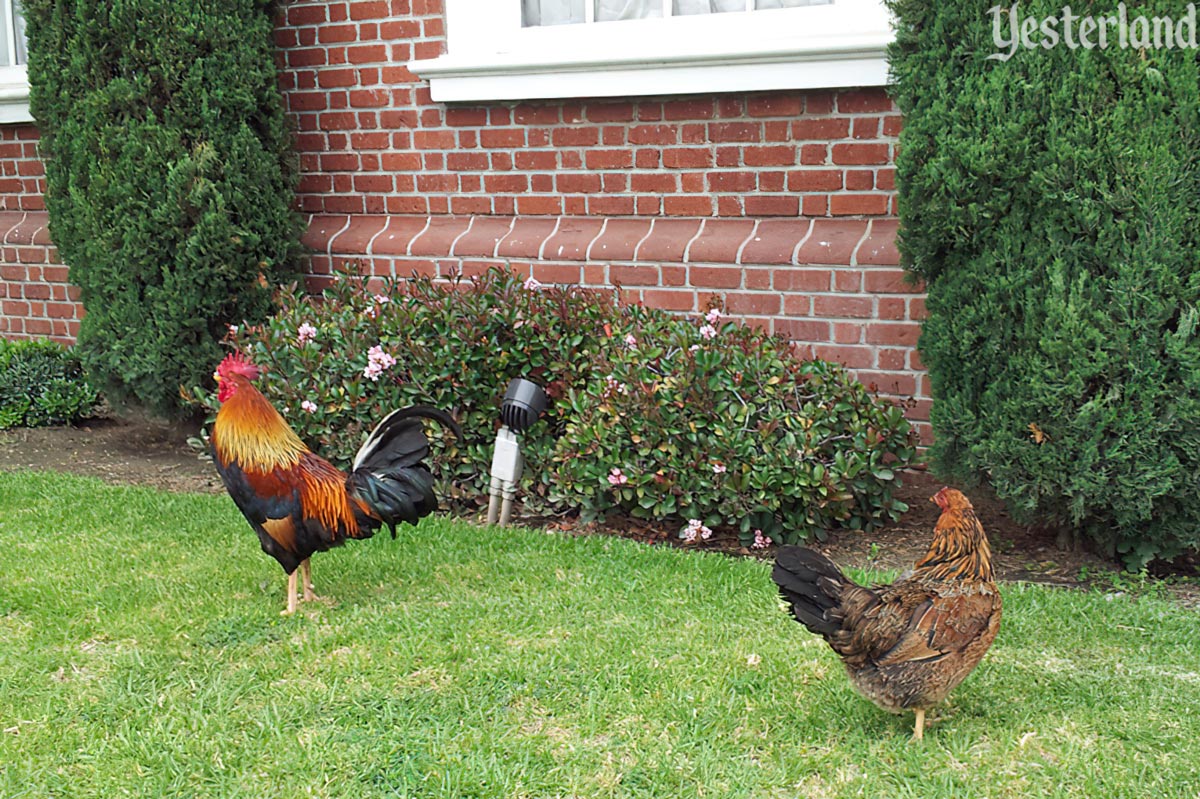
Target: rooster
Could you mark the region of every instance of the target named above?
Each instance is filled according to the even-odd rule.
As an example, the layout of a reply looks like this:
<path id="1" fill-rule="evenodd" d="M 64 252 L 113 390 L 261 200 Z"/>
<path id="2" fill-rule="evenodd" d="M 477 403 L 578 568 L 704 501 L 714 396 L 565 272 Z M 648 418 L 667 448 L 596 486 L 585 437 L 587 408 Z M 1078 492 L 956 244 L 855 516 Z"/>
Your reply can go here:
<path id="1" fill-rule="evenodd" d="M 437 509 L 431 472 L 422 462 L 430 450 L 420 417 L 436 420 L 460 436 L 460 428 L 448 414 L 436 409 L 418 406 L 394 411 L 378 424 L 357 453 L 348 476 L 309 449 L 252 382 L 259 376 L 259 368 L 239 354 L 230 354 L 220 364 L 214 374 L 221 406 L 210 434 L 215 465 L 232 499 L 258 534 L 263 551 L 275 558 L 288 576 L 287 605 L 282 615 L 292 615 L 297 607 L 297 570 L 302 572 L 304 601 L 316 599 L 311 578 L 310 555 L 342 544 L 348 539 L 370 537 L 385 523 L 395 537 L 395 526 L 403 521 L 412 524 Z"/>
<path id="2" fill-rule="evenodd" d="M 959 491 L 943 487 L 932 499 L 942 510 L 929 551 L 908 574 L 889 586 L 862 587 L 850 580 L 824 555 L 801 547 L 784 547 L 779 550 L 772 576 L 794 617 L 810 631 L 822 636 L 842 660 L 854 687 L 882 709 L 895 713 L 915 711 L 914 739 L 923 738 L 926 711 L 946 697 L 979 663 L 997 635 L 1001 616 L 1001 598 L 994 581 L 988 540 L 969 500 Z"/>

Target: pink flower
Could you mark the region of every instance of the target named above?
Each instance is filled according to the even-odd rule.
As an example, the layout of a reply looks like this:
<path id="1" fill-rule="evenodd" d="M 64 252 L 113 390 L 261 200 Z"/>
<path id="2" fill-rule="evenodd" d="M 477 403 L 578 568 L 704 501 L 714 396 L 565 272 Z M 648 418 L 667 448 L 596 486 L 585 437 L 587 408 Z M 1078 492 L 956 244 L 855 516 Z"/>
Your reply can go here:
<path id="1" fill-rule="evenodd" d="M 704 339 L 711 340 L 718 334 L 716 328 L 709 324 L 705 324 L 699 329 L 699 333 Z"/>
<path id="2" fill-rule="evenodd" d="M 376 304 L 381 305 L 388 303 L 390 300 L 388 297 L 380 294 L 374 294 L 373 298 Z"/>
<path id="3" fill-rule="evenodd" d="M 712 470 L 714 474 L 722 474 L 726 472 L 726 466 L 720 462 L 712 464 Z"/>
<path id="4" fill-rule="evenodd" d="M 689 347 L 689 351 L 691 352 L 695 352 L 701 349 L 700 345 L 698 344 L 694 344 Z"/>
<path id="5" fill-rule="evenodd" d="M 609 483 L 614 486 L 618 486 L 626 484 L 628 480 L 627 476 L 623 474 L 622 470 L 617 467 L 613 467 L 610 472 L 607 478 Z"/>
<path id="6" fill-rule="evenodd" d="M 315 339 L 318 330 L 308 322 L 305 322 L 299 326 L 297 333 L 297 344 L 302 345 Z"/>
<path id="7" fill-rule="evenodd" d="M 238 326 L 230 324 L 228 326 L 228 335 L 233 336 L 237 335 L 238 331 Z"/>
<path id="8" fill-rule="evenodd" d="M 761 529 L 755 529 L 754 532 L 755 537 L 752 546 L 755 549 L 763 549 L 770 545 L 771 541 L 770 537 L 764 535 Z"/>
<path id="9" fill-rule="evenodd" d="M 319 407 L 313 402 L 309 400 L 304 400 L 301 404 L 301 409 L 309 413 L 315 412 Z"/>
<path id="10" fill-rule="evenodd" d="M 368 354 L 368 364 L 363 373 L 364 376 L 374 381 L 378 380 L 381 373 L 386 369 L 396 364 L 395 358 L 383 351 L 382 345 L 377 345 L 369 349 Z"/>
<path id="11" fill-rule="evenodd" d="M 636 347 L 638 342 L 637 338 L 633 334 L 629 333 L 624 338 L 624 342 L 626 346 L 632 349 Z"/>
<path id="12" fill-rule="evenodd" d="M 715 325 L 722 317 L 722 312 L 714 307 L 706 313 L 705 318 L 710 325 Z"/>
<path id="13" fill-rule="evenodd" d="M 690 519 L 687 526 L 681 535 L 685 542 L 692 543 L 699 539 L 705 540 L 709 539 L 712 534 L 712 530 L 706 526 L 698 519 Z"/>
<path id="14" fill-rule="evenodd" d="M 531 291 L 541 289 L 544 284 L 541 283 L 532 276 L 531 276 L 523 283 L 523 289 Z"/>

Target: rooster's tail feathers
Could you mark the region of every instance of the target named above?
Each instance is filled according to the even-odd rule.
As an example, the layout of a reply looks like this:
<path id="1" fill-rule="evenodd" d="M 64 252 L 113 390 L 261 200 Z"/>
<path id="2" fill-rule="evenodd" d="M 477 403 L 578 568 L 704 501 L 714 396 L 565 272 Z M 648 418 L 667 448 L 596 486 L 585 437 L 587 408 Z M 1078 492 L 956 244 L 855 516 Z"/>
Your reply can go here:
<path id="1" fill-rule="evenodd" d="M 432 419 L 451 429 L 456 436 L 461 436 L 461 430 L 450 415 L 440 410 L 424 406 L 415 406 L 395 411 L 382 420 L 372 432 L 355 457 L 347 483 L 348 490 L 370 509 L 370 514 L 388 525 L 394 538 L 396 525 L 402 522 L 414 524 L 437 509 L 438 502 L 433 489 L 433 477 L 429 469 L 422 461 L 428 456 L 430 449 L 421 418 Z"/>
<path id="2" fill-rule="evenodd" d="M 423 464 L 416 465 L 384 473 L 372 472 L 364 469 L 353 472 L 348 481 L 351 491 L 369 507 L 373 514 L 387 524 L 394 539 L 396 525 L 403 522 L 415 525 L 419 519 L 437 510 L 438 502 L 433 490 L 433 476 Z"/>
<path id="3" fill-rule="evenodd" d="M 778 551 L 772 577 L 795 618 L 809 630 L 828 639 L 839 629 L 842 615 L 839 605 L 839 596 L 848 581 L 835 564 L 823 555 L 810 549 L 794 546 L 784 546 Z"/>
<path id="4" fill-rule="evenodd" d="M 426 406 L 414 406 L 394 411 L 377 424 L 357 453 L 352 466 L 353 471 L 365 468 L 375 471 L 382 471 L 419 464 L 429 452 L 429 443 L 420 418 L 432 419 L 449 428 L 457 437 L 461 437 L 461 429 L 450 415 L 438 409 Z"/>

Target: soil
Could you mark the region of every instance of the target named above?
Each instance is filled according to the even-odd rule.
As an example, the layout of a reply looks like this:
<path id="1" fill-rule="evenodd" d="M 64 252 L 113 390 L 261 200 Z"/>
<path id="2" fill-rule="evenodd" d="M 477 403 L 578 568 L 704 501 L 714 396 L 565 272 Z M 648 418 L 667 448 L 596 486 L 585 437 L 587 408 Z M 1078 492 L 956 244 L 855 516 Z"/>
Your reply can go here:
<path id="1" fill-rule="evenodd" d="M 0 471 L 47 469 L 97 477 L 109 483 L 145 486 L 173 492 L 224 493 L 211 461 L 187 442 L 197 431 L 142 419 L 101 418 L 76 426 L 0 431 Z M 1116 564 L 1083 548 L 1060 548 L 1055 532 L 1028 527 L 1011 520 L 1002 503 L 983 488 L 968 492 L 989 536 L 999 579 L 1007 581 L 1024 581 L 1068 587 L 1095 587 L 1111 591 L 1131 584 L 1131 577 Z M 904 570 L 925 553 L 939 511 L 928 499 L 943 485 L 922 468 L 904 472 L 898 495 L 910 508 L 897 523 L 871 533 L 839 532 L 814 545 L 842 566 L 876 570 Z M 572 518 L 522 519 L 526 523 L 576 534 L 610 534 L 633 538 L 650 544 L 691 546 L 743 556 L 772 557 L 772 550 L 752 551 L 742 547 L 735 535 L 718 533 L 700 545 L 680 545 L 676 528 L 629 519 L 612 519 L 602 525 L 582 525 Z M 1200 607 L 1200 558 L 1193 554 L 1168 564 L 1155 564 L 1150 573 L 1169 578 L 1162 582 L 1167 591 L 1188 606 Z"/>

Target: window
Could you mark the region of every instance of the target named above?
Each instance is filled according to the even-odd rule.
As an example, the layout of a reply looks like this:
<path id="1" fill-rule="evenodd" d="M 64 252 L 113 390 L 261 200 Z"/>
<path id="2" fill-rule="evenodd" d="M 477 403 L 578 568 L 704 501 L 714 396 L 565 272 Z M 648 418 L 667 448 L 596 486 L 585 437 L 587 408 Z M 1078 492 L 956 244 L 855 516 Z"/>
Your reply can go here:
<path id="1" fill-rule="evenodd" d="M 880 85 L 887 83 L 886 46 L 891 39 L 890 18 L 882 0 L 446 0 L 448 52 L 435 59 L 411 62 L 408 67 L 429 81 L 435 101 L 464 101 L 613 96 Z"/>
<path id="2" fill-rule="evenodd" d="M 29 86 L 26 68 L 26 50 L 25 23 L 19 0 L 0 0 L 0 124 L 32 121 L 28 108 Z"/>

